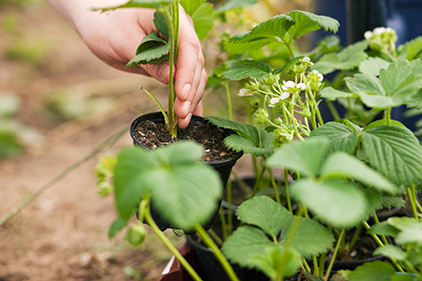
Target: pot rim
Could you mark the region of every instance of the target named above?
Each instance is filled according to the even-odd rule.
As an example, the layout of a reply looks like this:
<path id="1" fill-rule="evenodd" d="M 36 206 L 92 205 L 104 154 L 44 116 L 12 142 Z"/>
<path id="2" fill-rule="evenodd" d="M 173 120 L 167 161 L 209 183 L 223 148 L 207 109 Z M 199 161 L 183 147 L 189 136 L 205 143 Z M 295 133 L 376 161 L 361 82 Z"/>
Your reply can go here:
<path id="1" fill-rule="evenodd" d="M 164 118 L 161 111 L 157 111 L 159 112 L 153 112 L 144 114 L 140 116 L 139 116 L 132 121 L 130 128 L 130 133 L 131 137 L 136 145 L 143 147 L 147 149 L 151 149 L 144 146 L 142 144 L 135 136 L 135 128 L 141 120 L 150 119 L 154 119 L 151 117 L 155 117 L 155 118 L 159 117 L 164 123 Z M 225 164 L 234 160 L 238 160 L 243 154 L 243 152 L 237 152 L 236 154 L 226 159 L 210 161 L 201 161 L 212 165 L 218 165 Z M 210 121 L 206 120 L 203 116 L 196 115 L 192 115 L 192 117 L 191 121 L 204 122 L 208 123 Z M 223 128 L 222 129 L 233 134 L 237 134 L 235 132 L 229 129 Z"/>

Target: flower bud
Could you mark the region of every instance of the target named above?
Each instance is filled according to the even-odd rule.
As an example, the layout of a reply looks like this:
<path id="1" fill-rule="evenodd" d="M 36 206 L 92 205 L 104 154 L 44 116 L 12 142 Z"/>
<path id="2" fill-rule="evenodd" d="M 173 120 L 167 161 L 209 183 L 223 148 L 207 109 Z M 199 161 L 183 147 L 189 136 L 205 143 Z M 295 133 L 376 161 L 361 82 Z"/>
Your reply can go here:
<path id="1" fill-rule="evenodd" d="M 266 108 L 259 108 L 255 113 L 255 117 L 257 122 L 263 124 L 261 123 L 265 123 L 268 120 L 269 116 L 268 112 Z"/>
<path id="2" fill-rule="evenodd" d="M 144 227 L 140 224 L 136 224 L 130 228 L 125 237 L 125 241 L 126 240 L 131 244 L 136 247 L 142 245 L 146 238 L 147 234 L 147 233 Z"/>

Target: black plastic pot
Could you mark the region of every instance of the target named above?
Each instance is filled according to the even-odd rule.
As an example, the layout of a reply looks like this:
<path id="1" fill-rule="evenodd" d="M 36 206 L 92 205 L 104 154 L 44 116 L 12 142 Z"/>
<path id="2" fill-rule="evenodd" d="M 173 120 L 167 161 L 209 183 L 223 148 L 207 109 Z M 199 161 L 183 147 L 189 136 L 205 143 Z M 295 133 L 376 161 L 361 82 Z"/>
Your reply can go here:
<path id="1" fill-rule="evenodd" d="M 238 153 L 232 157 L 228 158 L 224 160 L 214 161 L 206 161 L 206 163 L 215 169 L 219 174 L 224 187 L 225 187 L 230 176 L 232 168 L 240 157 L 244 154 L 242 153 Z M 165 122 L 164 118 L 161 112 L 155 112 L 140 116 L 133 121 L 130 128 L 130 134 L 133 140 L 134 145 L 140 146 L 146 149 L 152 149 L 140 141 L 136 136 L 136 129 L 141 122 L 145 122 L 147 120 L 153 121 L 155 123 L 160 123 L 164 124 Z M 168 228 L 172 228 L 171 224 L 165 221 L 161 216 L 159 212 L 155 210 L 153 204 L 153 199 L 151 202 L 151 213 L 152 217 L 158 226 L 162 231 L 166 230 Z M 193 115 L 189 126 L 197 126 L 206 124 L 209 127 L 216 127 L 211 124 L 204 118 L 200 116 Z M 215 213 L 212 217 L 209 222 L 202 226 L 207 230 L 208 230 L 217 216 L 221 200 L 216 203 L 216 209 Z M 227 135 L 234 134 L 236 133 L 233 130 L 223 129 Z"/>
<path id="2" fill-rule="evenodd" d="M 196 236 L 186 235 L 187 242 L 193 250 L 195 258 L 196 271 L 203 281 L 230 281 L 230 280 L 223 268 L 213 254 L 212 250 L 197 241 Z M 270 279 L 264 274 L 256 270 L 239 266 L 239 265 L 230 263 L 240 281 L 269 281 Z M 221 234 L 221 221 L 219 215 L 213 226 L 213 231 L 219 235 Z M 233 223 L 235 229 L 241 224 L 236 218 Z M 232 215 L 234 218 L 234 210 L 232 210 Z M 227 210 L 225 210 L 225 214 L 227 217 Z"/>

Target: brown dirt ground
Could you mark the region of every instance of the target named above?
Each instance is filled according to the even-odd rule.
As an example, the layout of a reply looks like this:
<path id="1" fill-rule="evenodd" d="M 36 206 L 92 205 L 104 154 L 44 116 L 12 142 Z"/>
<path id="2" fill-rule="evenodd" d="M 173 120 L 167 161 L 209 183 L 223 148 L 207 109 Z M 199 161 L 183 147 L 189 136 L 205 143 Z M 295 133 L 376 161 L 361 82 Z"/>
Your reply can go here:
<path id="1" fill-rule="evenodd" d="M 16 118 L 26 126 L 37 132 L 39 137 L 26 144 L 26 153 L 9 159 L 0 159 L 0 219 L 24 198 L 37 190 L 71 165 L 89 153 L 92 149 L 129 124 L 139 113 L 157 111 L 153 102 L 137 88 L 141 85 L 158 93 L 158 99 L 164 101 L 166 88 L 151 79 L 123 72 L 110 68 L 93 56 L 76 34 L 59 15 L 40 0 L 29 0 L 29 4 L 15 5 L 0 4 L 0 93 L 12 93 L 22 98 L 22 104 Z M 102 198 L 98 195 L 94 170 L 99 158 L 105 155 L 115 155 L 122 147 L 133 145 L 127 132 L 115 145 L 92 158 L 51 187 L 0 228 L 0 281 L 115 280 L 137 280 L 152 281 L 157 280 L 171 256 L 152 233 L 148 236 L 146 245 L 139 249 L 133 249 L 123 240 L 124 232 L 111 241 L 107 237 L 108 228 L 116 216 L 113 197 Z M 65 91 L 105 97 L 113 101 L 113 108 L 99 114 L 86 115 L 65 123 L 57 123 L 54 117 L 47 118 L 42 110 L 43 101 L 51 91 Z M 41 46 L 41 60 L 22 59 L 12 59 L 6 55 L 6 49 L 18 42 L 37 48 Z M 234 168 L 240 174 L 249 170 L 251 160 L 245 155 Z M 168 236 L 179 246 L 184 242 L 184 238 L 167 231 Z M 224 102 L 224 96 L 209 95 L 210 103 Z M 206 116 L 215 114 L 204 101 Z M 221 106 L 213 104 L 217 111 Z"/>

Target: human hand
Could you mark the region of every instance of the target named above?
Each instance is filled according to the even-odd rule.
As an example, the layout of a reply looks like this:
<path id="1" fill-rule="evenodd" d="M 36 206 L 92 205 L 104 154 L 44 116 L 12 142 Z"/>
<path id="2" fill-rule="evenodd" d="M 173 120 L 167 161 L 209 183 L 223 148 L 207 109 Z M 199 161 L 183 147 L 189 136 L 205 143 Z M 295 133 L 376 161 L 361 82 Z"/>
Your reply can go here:
<path id="1" fill-rule="evenodd" d="M 163 83 L 168 84 L 169 80 L 169 63 L 140 65 L 139 67 L 126 67 L 127 63 L 136 55 L 136 49 L 143 38 L 153 30 L 157 31 L 153 23 L 154 10 L 137 8 L 126 8 L 102 13 L 90 11 L 93 6 L 97 8 L 125 4 L 118 0 L 93 0 L 89 1 L 83 0 L 68 1 L 64 0 L 47 0 L 51 6 L 64 16 L 78 33 L 92 52 L 99 58 L 112 67 L 122 70 L 150 76 Z M 189 124 L 192 114 L 202 115 L 203 111 L 201 101 L 207 81 L 207 77 L 204 67 L 204 61 L 199 40 L 196 35 L 191 19 L 180 6 L 179 39 L 179 53 L 175 70 L 175 80 L 176 100 L 174 104 L 174 109 L 178 119 L 178 126 L 183 129 Z"/>

